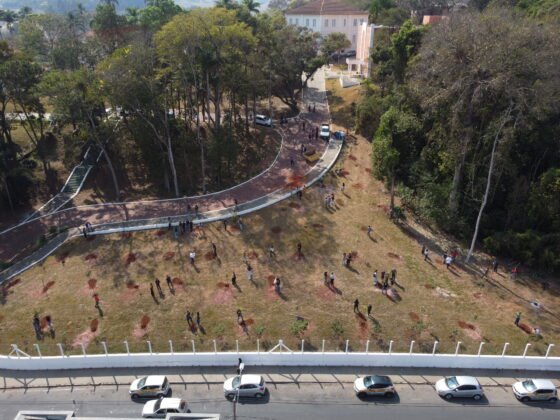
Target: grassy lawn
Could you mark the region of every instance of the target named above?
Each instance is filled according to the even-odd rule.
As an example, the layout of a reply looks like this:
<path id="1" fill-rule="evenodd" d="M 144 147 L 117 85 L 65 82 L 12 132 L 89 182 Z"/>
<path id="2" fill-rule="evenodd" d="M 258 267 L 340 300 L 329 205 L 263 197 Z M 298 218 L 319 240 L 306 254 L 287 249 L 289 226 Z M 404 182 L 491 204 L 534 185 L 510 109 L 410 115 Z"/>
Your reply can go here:
<path id="1" fill-rule="evenodd" d="M 169 339 L 174 341 L 174 351 L 191 351 L 191 340 L 195 341 L 198 351 L 212 351 L 214 338 L 219 349 L 235 349 L 237 339 L 241 349 L 255 349 L 259 337 L 262 349 L 272 347 L 282 338 L 291 349 L 297 349 L 304 338 L 308 349 L 320 348 L 324 338 L 328 350 L 341 349 L 348 338 L 352 350 L 363 350 L 370 339 L 370 351 L 386 350 L 391 339 L 394 351 L 406 352 L 414 339 L 416 351 L 431 352 L 434 340 L 438 340 L 440 352 L 454 352 L 457 340 L 462 342 L 462 352 L 477 353 L 480 341 L 485 341 L 484 353 L 501 354 L 504 341 L 511 342 L 509 353 L 521 354 L 527 341 L 533 344 L 528 354 L 543 354 L 548 343 L 560 344 L 559 303 L 560 289 L 554 280 L 545 292 L 538 280 L 523 276 L 513 281 L 502 272 L 486 280 L 474 274 L 471 268 L 446 269 L 435 249 L 444 242 L 441 236 L 412 222 L 398 226 L 386 217 L 388 196 L 383 185 L 371 177 L 370 144 L 359 137 L 350 140 L 338 165 L 342 170 L 339 176 L 327 174 L 323 187 L 315 186 L 304 193 L 303 200 L 286 201 L 244 218 L 245 231 L 230 228 L 225 232 L 221 223 L 211 224 L 175 240 L 167 230 L 101 237 L 88 241 L 80 238 L 63 246 L 58 252 L 5 287 L 0 309 L 0 349 L 7 354 L 10 343 L 17 343 L 24 351 L 34 352 L 33 312 L 52 316 L 56 338 L 45 337 L 41 345 L 43 354 L 57 353 L 56 343 L 63 343 L 68 352 L 80 353 L 80 342 L 91 352 L 102 352 L 101 341 L 106 341 L 111 351 L 124 351 L 123 340 L 128 340 L 132 351 L 146 351 L 148 339 L 156 351 L 166 351 Z M 373 286 L 371 277 L 374 270 L 389 272 L 396 268 L 398 285 L 388 296 Z M 186 311 L 201 313 L 202 329 L 189 328 L 185 319 Z M 157 276 L 162 282 L 164 298 L 151 299 L 149 285 Z M 335 271 L 337 292 L 332 291 L 323 284 L 323 271 Z M 373 305 L 372 319 L 353 313 L 353 302 L 358 297 L 362 314 L 369 303 Z M 323 198 L 327 192 L 335 192 L 336 204 L 332 212 L 324 207 Z M 425 262 L 420 253 L 421 243 L 430 244 L 433 263 Z M 254 271 L 254 282 L 248 280 L 243 259 L 244 251 Z M 276 275 L 282 280 L 282 297 L 277 296 L 271 283 Z M 354 254 L 350 269 L 342 265 L 343 252 Z M 99 293 L 103 318 L 94 307 L 93 293 Z M 539 315 L 531 308 L 529 301 L 538 301 L 544 306 Z M 174 294 L 164 284 L 167 273 L 174 279 Z M 514 313 L 522 312 L 521 325 L 527 332 L 513 324 Z M 236 313 L 239 308 L 244 313 L 245 326 L 238 325 Z M 188 256 L 190 249 L 196 250 L 196 264 L 191 266 Z M 269 259 L 267 250 L 273 243 L 277 256 Z M 230 285 L 233 271 L 237 276 L 238 289 Z M 543 337 L 533 335 L 531 327 L 539 327 Z M 213 258 L 211 242 L 217 245 L 218 258 Z M 367 225 L 373 225 L 374 233 L 368 238 Z M 302 246 L 302 258 L 296 252 L 298 241 Z M 560 350 L 554 348 L 551 355 L 560 355 Z"/>
<path id="2" fill-rule="evenodd" d="M 325 82 L 328 90 L 328 97 L 331 114 L 335 128 L 346 129 L 352 129 L 354 125 L 354 118 L 352 110 L 352 104 L 358 104 L 362 88 L 360 85 L 346 88 L 342 88 L 338 79 L 330 79 Z"/>

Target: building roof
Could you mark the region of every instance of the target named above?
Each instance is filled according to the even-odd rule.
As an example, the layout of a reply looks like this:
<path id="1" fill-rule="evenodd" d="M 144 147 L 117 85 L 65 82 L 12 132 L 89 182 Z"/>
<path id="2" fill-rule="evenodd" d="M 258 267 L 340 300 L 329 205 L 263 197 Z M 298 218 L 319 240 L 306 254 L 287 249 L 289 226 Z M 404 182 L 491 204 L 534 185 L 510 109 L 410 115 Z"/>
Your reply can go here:
<path id="1" fill-rule="evenodd" d="M 353 5 L 344 2 L 340 0 L 314 0 L 300 7 L 285 11 L 285 15 L 369 15 L 368 11 L 359 8 Z"/>

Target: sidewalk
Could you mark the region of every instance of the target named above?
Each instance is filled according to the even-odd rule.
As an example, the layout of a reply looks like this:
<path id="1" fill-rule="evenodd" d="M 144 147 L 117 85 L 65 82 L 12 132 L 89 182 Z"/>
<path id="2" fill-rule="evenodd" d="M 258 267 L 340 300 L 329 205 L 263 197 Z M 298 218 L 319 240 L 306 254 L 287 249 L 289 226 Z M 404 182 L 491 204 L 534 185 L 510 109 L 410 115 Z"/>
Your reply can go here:
<path id="1" fill-rule="evenodd" d="M 247 366 L 244 373 L 261 374 L 269 384 L 275 385 L 328 384 L 352 384 L 357 377 L 375 373 L 389 375 L 396 385 L 432 385 L 443 376 L 460 375 L 476 376 L 481 384 L 486 387 L 510 387 L 515 382 L 529 377 L 550 379 L 560 388 L 560 373 L 536 372 L 527 372 L 521 373 L 514 371 L 421 369 L 407 368 L 377 368 L 373 370 L 369 367 L 357 368 L 341 367 L 337 368 L 283 367 L 267 368 Z M 170 369 L 154 368 L 150 369 L 86 370 L 59 372 L 22 372 L 21 377 L 14 372 L 0 372 L 0 389 L 40 389 L 84 387 L 128 387 L 133 380 L 144 375 L 157 374 L 165 374 L 173 386 L 222 384 L 229 377 L 235 375 L 235 366 L 226 372 L 223 368 L 192 368 Z"/>

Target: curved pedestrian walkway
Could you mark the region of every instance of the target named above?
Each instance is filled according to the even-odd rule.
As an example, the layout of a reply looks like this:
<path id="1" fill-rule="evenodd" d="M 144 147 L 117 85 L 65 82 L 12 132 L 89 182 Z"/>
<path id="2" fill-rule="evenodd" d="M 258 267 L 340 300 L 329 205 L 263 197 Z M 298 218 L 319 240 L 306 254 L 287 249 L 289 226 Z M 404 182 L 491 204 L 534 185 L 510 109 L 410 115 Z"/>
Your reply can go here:
<path id="1" fill-rule="evenodd" d="M 342 148 L 342 142 L 332 139 L 328 142 L 318 139 L 308 140 L 308 131 L 302 130 L 302 122 L 306 120 L 306 130 L 329 121 L 330 117 L 325 87 L 324 71 L 320 70 L 314 76 L 305 92 L 305 104 L 315 104 L 315 112 L 309 112 L 306 105 L 299 117 L 278 128 L 283 139 L 281 148 L 275 161 L 266 171 L 248 181 L 226 190 L 206 195 L 174 199 L 120 203 L 110 203 L 75 207 L 55 212 L 19 225 L 0 233 L 0 260 L 8 261 L 14 259 L 22 250 L 30 247 L 55 227 L 64 231 L 32 254 L 16 263 L 0 274 L 1 283 L 19 274 L 45 258 L 53 252 L 69 238 L 80 234 L 79 228 L 89 221 L 95 228 L 95 234 L 102 234 L 126 231 L 151 229 L 167 226 L 169 217 L 177 220 L 195 216 L 194 223 L 207 223 L 253 212 L 274 204 L 291 196 L 322 178 L 334 164 Z M 321 158 L 312 167 L 301 157 L 301 143 L 321 154 Z M 188 212 L 188 208 L 193 209 L 198 206 L 198 216 Z"/>

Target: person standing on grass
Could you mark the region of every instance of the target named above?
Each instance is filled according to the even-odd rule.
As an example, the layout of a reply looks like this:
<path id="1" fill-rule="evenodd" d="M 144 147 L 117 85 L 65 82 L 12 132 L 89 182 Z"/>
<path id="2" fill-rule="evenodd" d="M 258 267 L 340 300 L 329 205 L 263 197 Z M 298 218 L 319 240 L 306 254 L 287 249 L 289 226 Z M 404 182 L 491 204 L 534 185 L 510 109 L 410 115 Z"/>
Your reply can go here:
<path id="1" fill-rule="evenodd" d="M 199 330 L 200 328 L 201 321 L 200 314 L 197 310 L 196 315 L 196 324 L 198 328 Z"/>
<path id="2" fill-rule="evenodd" d="M 191 324 L 192 326 L 193 320 L 192 315 L 190 311 L 187 311 L 186 318 L 187 322 L 190 328 Z"/>
<path id="3" fill-rule="evenodd" d="M 297 256 L 300 257 L 302 256 L 302 246 L 301 242 L 298 242 L 297 247 Z"/>
<path id="4" fill-rule="evenodd" d="M 45 318 L 50 336 L 54 339 L 55 337 L 55 331 L 52 322 L 51 316 L 49 315 L 48 314 Z"/>
<path id="5" fill-rule="evenodd" d="M 498 270 L 499 264 L 496 258 L 492 261 L 492 265 L 494 273 L 498 273 Z"/>
<path id="6" fill-rule="evenodd" d="M 249 281 L 252 282 L 253 282 L 253 267 L 252 269 L 251 265 L 247 264 L 247 276 Z"/>
<path id="7" fill-rule="evenodd" d="M 359 306 L 359 302 L 358 298 L 356 298 L 353 305 L 353 309 L 354 313 L 360 313 Z"/>
<path id="8" fill-rule="evenodd" d="M 382 291 L 383 294 L 387 294 L 388 284 L 388 278 L 385 278 L 383 282 Z"/>
<path id="9" fill-rule="evenodd" d="M 211 243 L 214 259 L 215 258 L 217 258 L 217 248 L 214 242 Z"/>
<path id="10" fill-rule="evenodd" d="M 341 192 L 344 193 L 345 189 L 345 183 L 343 182 L 341 186 Z"/>
<path id="11" fill-rule="evenodd" d="M 276 277 L 273 283 L 274 284 L 274 288 L 276 293 L 279 294 L 281 293 L 280 288 L 280 286 L 281 282 L 279 277 Z"/>
<path id="12" fill-rule="evenodd" d="M 367 315 L 369 319 L 371 316 L 372 309 L 372 305 L 370 304 L 368 304 L 367 309 Z"/>
<path id="13" fill-rule="evenodd" d="M 370 236 L 371 236 L 372 232 L 373 234 L 373 229 L 371 225 L 368 225 L 367 230 L 367 235 Z"/>
<path id="14" fill-rule="evenodd" d="M 425 252 L 426 248 L 425 245 L 422 245 L 421 252 L 422 256 L 426 255 L 425 254 Z"/>
<path id="15" fill-rule="evenodd" d="M 227 219 L 223 219 L 223 225 L 224 231 L 227 231 Z"/>
<path id="16" fill-rule="evenodd" d="M 394 285 L 396 283 L 396 279 L 397 271 L 394 267 L 391 271 L 391 285 Z"/>
<path id="17" fill-rule="evenodd" d="M 451 265 L 453 260 L 451 256 L 447 256 L 445 260 L 445 264 L 447 269 L 451 269 L 450 268 Z"/>
<path id="18" fill-rule="evenodd" d="M 331 272 L 330 275 L 330 287 L 333 288 L 334 288 L 335 279 L 335 275 L 334 272 Z"/>
<path id="19" fill-rule="evenodd" d="M 33 317 L 33 326 L 36 336 L 37 340 L 42 340 L 43 336 L 40 325 L 39 315 L 36 312 Z"/>
<path id="20" fill-rule="evenodd" d="M 381 282 L 383 283 L 385 280 L 385 275 L 386 275 L 385 271 L 382 271 L 381 274 Z"/>
<path id="21" fill-rule="evenodd" d="M 231 279 L 232 286 L 236 287 L 237 285 L 236 278 L 237 280 L 236 275 L 234 271 L 232 276 Z"/>
<path id="22" fill-rule="evenodd" d="M 150 293 L 152 297 L 155 300 L 156 299 L 153 285 L 150 281 Z"/>
<path id="23" fill-rule="evenodd" d="M 190 261 L 191 265 L 194 265 L 195 263 L 196 254 L 194 250 L 191 250 L 189 254 Z"/>
<path id="24" fill-rule="evenodd" d="M 93 298 L 94 296 L 95 306 L 97 308 L 101 307 L 100 306 L 100 299 L 98 294 L 96 293 L 94 293 Z"/>
<path id="25" fill-rule="evenodd" d="M 424 251 L 424 261 L 428 261 L 431 262 L 431 260 L 429 256 L 429 249 L 426 247 Z"/>
<path id="26" fill-rule="evenodd" d="M 519 326 L 520 321 L 522 313 L 518 311 L 517 313 L 516 311 L 514 323 L 516 326 Z"/>
<path id="27" fill-rule="evenodd" d="M 328 274 L 326 270 L 323 274 L 324 285 L 327 286 L 328 286 Z"/>
<path id="28" fill-rule="evenodd" d="M 275 250 L 273 245 L 272 244 L 269 248 L 269 255 L 270 259 L 274 258 L 275 254 Z"/>
<path id="29" fill-rule="evenodd" d="M 156 277 L 155 282 L 156 286 L 159 293 L 162 294 L 163 294 L 163 292 L 161 288 L 160 280 L 157 278 Z"/>
<path id="30" fill-rule="evenodd" d="M 241 325 L 245 322 L 244 321 L 243 315 L 241 309 L 237 309 L 237 313 L 236 311 L 237 317 L 237 322 L 240 326 Z"/>
<path id="31" fill-rule="evenodd" d="M 373 277 L 373 281 L 374 287 L 378 287 L 379 281 L 378 283 L 378 279 L 377 270 L 375 270 L 372 276 Z"/>
<path id="32" fill-rule="evenodd" d="M 173 285 L 171 277 L 168 274 L 166 277 L 166 281 L 167 285 L 170 290 L 173 290 Z"/>
<path id="33" fill-rule="evenodd" d="M 350 252 L 346 254 L 346 264 L 344 264 L 348 267 L 352 266 L 351 265 L 352 257 L 352 253 Z"/>

